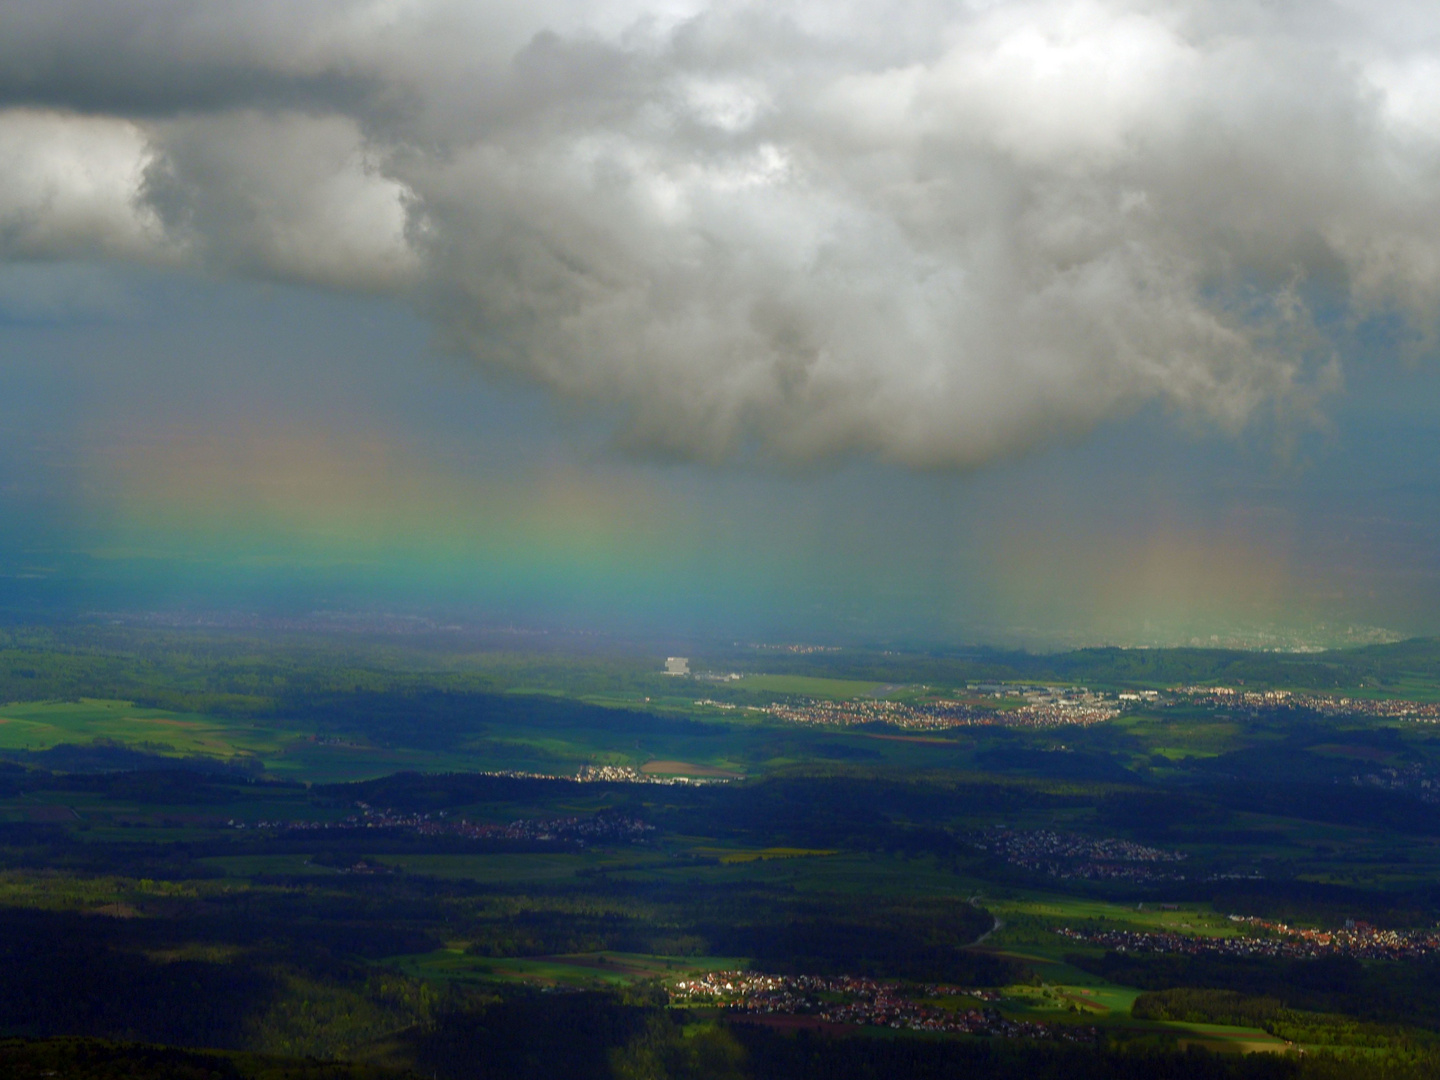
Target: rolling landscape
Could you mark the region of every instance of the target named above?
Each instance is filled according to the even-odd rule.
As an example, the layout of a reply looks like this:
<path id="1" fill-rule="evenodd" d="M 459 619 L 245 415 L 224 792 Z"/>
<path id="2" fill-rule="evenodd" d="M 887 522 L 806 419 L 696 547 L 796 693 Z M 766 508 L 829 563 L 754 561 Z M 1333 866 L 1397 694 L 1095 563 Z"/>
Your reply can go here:
<path id="1" fill-rule="evenodd" d="M 661 658 L 619 648 L 575 654 L 485 650 L 452 636 L 416 643 L 310 637 L 303 645 L 251 636 L 76 628 L 7 634 L 0 718 L 0 905 L 7 976 L 0 1011 L 16 1070 L 64 1060 L 71 1075 L 163 1051 L 233 1075 L 559 1076 L 866 1075 L 902 1069 L 933 1076 L 1424 1076 L 1440 1064 L 1440 734 L 1429 710 L 1440 698 L 1440 646 L 1424 641 L 1302 656 L 1191 650 L 875 655 L 859 649 L 808 655 L 732 648 L 668 676 Z M 1108 719 L 1016 724 L 1027 695 L 1109 701 Z M 807 709 L 877 701 L 907 705 L 898 718 L 832 723 L 792 718 Z M 945 727 L 925 707 L 947 701 Z"/>

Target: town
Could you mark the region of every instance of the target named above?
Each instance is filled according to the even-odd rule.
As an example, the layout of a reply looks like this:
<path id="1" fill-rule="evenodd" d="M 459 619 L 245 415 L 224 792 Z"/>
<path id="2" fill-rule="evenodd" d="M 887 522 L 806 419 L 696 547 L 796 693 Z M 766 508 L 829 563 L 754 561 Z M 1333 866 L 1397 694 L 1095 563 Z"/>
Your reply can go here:
<path id="1" fill-rule="evenodd" d="M 1254 709 L 1267 708 L 1282 708 L 1308 711 L 1327 716 L 1362 716 L 1380 719 L 1398 719 L 1429 723 L 1440 723 L 1440 704 L 1398 699 L 1376 699 L 1294 693 L 1285 690 L 1247 691 L 1224 686 L 1181 686 L 1170 689 L 1170 694 L 1189 703 Z"/>
<path id="2" fill-rule="evenodd" d="M 1079 688 L 1073 691 L 1038 694 L 1022 706 L 1004 709 L 951 700 L 943 700 L 913 705 L 881 699 L 855 699 L 840 701 L 803 700 L 793 703 L 777 703 L 763 710 L 775 718 L 798 724 L 847 727 L 868 724 L 883 724 L 903 729 L 929 731 L 978 726 L 999 726 L 1015 728 L 1045 728 L 1075 725 L 1086 726 L 1112 719 L 1122 711 L 1117 703 Z"/>
<path id="3" fill-rule="evenodd" d="M 1164 708 L 1183 703 L 1221 708 L 1303 710 L 1326 716 L 1358 716 L 1440 723 L 1440 704 L 1397 699 L 1387 700 L 1295 693 L 1285 690 L 1246 691 L 1224 686 L 1174 686 L 1165 691 L 1147 689 L 1101 692 L 1078 686 L 1062 687 L 1000 683 L 970 683 L 966 688 L 975 696 L 967 700 L 938 699 L 919 703 L 904 703 L 881 698 L 834 700 L 799 699 L 743 708 L 796 724 L 838 727 L 879 724 L 920 732 L 982 726 L 1034 729 L 1089 725 L 1108 721 L 1128 711 L 1147 706 Z M 694 701 L 697 706 L 733 711 L 743 706 L 707 698 Z M 719 682 L 740 676 L 705 676 Z M 976 698 L 991 698 L 996 704 L 980 703 Z"/>
<path id="4" fill-rule="evenodd" d="M 1349 921 L 1344 929 L 1330 930 L 1305 929 L 1248 916 L 1229 915 L 1232 922 L 1261 932 L 1234 936 L 1201 936 L 1168 931 L 1082 930 L 1062 927 L 1055 932 L 1077 942 L 1101 945 L 1114 951 L 1300 959 L 1340 956 L 1366 960 L 1405 960 L 1430 956 L 1440 950 L 1440 929 L 1420 930 L 1380 930 L 1362 922 Z"/>
<path id="5" fill-rule="evenodd" d="M 629 766 L 603 765 L 585 765 L 574 774 L 557 774 L 518 770 L 478 770 L 474 775 L 500 778 L 553 781 L 572 783 L 612 783 L 690 786 L 730 782 L 729 776 L 715 776 L 693 777 L 674 775 L 648 774 Z"/>

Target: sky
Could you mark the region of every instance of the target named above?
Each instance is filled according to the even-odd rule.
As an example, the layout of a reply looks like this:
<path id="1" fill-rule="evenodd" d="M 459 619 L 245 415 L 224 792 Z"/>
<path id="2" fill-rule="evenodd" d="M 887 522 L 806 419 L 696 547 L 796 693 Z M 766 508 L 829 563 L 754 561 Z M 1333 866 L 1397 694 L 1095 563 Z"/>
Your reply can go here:
<path id="1" fill-rule="evenodd" d="M 826 2 L 337 0 L 322 3 L 13 0 L 0 9 L 0 611 L 14 618 L 171 614 L 405 612 L 449 622 L 742 640 L 939 644 L 1218 644 L 1298 649 L 1440 633 L 1440 323 L 1440 15 L 1421 3 Z"/>

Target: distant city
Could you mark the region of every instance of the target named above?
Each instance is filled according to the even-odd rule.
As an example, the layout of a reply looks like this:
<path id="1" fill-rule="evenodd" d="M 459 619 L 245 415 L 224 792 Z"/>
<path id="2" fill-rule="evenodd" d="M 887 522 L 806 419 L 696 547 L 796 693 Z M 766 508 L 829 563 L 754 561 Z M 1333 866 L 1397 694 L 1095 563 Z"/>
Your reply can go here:
<path id="1" fill-rule="evenodd" d="M 1082 686 L 1061 687 L 1003 683 L 973 683 L 966 688 L 974 696 L 966 700 L 941 699 L 918 702 L 902 702 L 880 697 L 833 700 L 798 697 L 764 706 L 748 706 L 707 698 L 696 699 L 694 705 L 727 711 L 743 709 L 795 724 L 837 727 L 883 724 L 907 730 L 928 731 L 981 726 L 1039 729 L 1066 726 L 1087 726 L 1113 719 L 1130 709 L 1186 704 L 1233 708 L 1305 710 L 1326 716 L 1358 716 L 1440 723 L 1440 703 L 1393 699 L 1376 699 L 1275 690 L 1249 691 L 1223 686 L 1177 686 L 1165 690 L 1143 689 L 1112 692 L 1094 691 Z M 702 673 L 693 677 L 714 682 L 739 681 L 743 675 Z M 671 670 L 672 665 L 688 666 L 685 658 L 669 658 L 665 674 L 691 674 L 688 670 Z M 996 705 L 980 702 L 980 698 L 993 699 Z"/>

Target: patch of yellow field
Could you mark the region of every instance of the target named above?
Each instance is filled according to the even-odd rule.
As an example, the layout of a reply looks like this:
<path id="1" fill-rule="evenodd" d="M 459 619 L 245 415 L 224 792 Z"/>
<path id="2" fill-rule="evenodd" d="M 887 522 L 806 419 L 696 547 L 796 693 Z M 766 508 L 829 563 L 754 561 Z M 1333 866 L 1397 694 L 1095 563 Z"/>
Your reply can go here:
<path id="1" fill-rule="evenodd" d="M 641 766 L 640 771 L 645 774 L 660 775 L 735 778 L 739 778 L 742 774 L 713 767 L 672 760 L 653 760 Z"/>
<path id="2" fill-rule="evenodd" d="M 774 847 L 764 849 L 744 851 L 713 849 L 697 849 L 700 853 L 717 856 L 722 864 L 735 864 L 774 859 L 829 856 L 837 854 L 837 850 L 827 849 L 809 849 L 785 847 Z"/>

